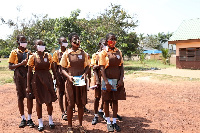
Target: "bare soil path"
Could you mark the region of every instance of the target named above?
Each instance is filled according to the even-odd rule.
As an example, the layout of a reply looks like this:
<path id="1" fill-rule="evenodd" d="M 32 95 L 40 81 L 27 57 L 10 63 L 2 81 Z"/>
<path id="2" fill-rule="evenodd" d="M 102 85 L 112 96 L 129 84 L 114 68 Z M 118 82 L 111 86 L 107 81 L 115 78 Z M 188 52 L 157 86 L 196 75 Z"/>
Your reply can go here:
<path id="1" fill-rule="evenodd" d="M 200 83 L 196 81 L 181 81 L 175 82 L 167 80 L 161 81 L 149 78 L 150 79 L 135 78 L 134 74 L 125 76 L 125 85 L 127 96 L 127 101 L 119 101 L 119 114 L 123 117 L 123 121 L 118 122 L 122 130 L 121 133 L 200 133 L 200 87 Z M 18 128 L 18 126 L 21 120 L 18 109 L 17 104 L 17 100 L 15 88 L 15 84 L 0 85 L 0 132 L 5 133 L 33 133 L 38 132 L 37 127 L 33 128 L 26 127 L 22 129 Z M 107 132 L 106 124 L 101 118 L 99 123 L 94 126 L 90 124 L 93 118 L 93 113 L 94 91 L 90 90 L 88 93 L 88 104 L 85 106 L 92 112 L 84 114 L 84 119 L 83 126 L 86 127 L 87 131 L 91 133 L 102 133 Z M 58 133 L 67 132 L 67 122 L 61 119 L 61 113 L 58 104 L 58 99 L 53 105 L 54 109 L 53 116 L 54 121 L 57 127 L 53 130 L 48 127 L 48 117 L 45 104 L 43 106 L 43 117 L 45 128 L 44 132 L 53 132 Z M 38 125 L 35 106 L 35 100 L 34 103 L 33 114 L 32 118 L 36 125 Z M 78 125 L 77 112 L 74 115 L 74 119 L 73 124 L 74 126 Z M 178 73 L 178 71 L 173 70 L 172 74 Z M 79 131 L 77 129 L 75 126 L 75 133 Z M 194 70 L 190 70 L 188 73 L 194 72 Z M 193 78 L 193 74 L 191 74 L 192 79 Z M 25 101 L 25 108 L 26 106 L 26 99 Z M 200 71 L 196 71 L 195 74 L 198 72 Z M 27 112 L 26 115 L 27 118 Z"/>

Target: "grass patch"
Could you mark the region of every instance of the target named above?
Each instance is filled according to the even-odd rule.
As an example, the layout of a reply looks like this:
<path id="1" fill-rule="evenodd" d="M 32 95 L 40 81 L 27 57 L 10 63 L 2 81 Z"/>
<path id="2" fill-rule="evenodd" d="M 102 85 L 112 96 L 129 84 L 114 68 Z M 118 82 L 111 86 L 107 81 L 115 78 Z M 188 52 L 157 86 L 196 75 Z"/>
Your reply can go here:
<path id="1" fill-rule="evenodd" d="M 2 85 L 8 83 L 13 83 L 13 79 L 14 71 L 9 70 L 8 65 L 8 61 L 7 63 L 8 59 L 6 58 L 0 58 L 0 62 L 1 60 L 0 65 L 0 85 Z"/>

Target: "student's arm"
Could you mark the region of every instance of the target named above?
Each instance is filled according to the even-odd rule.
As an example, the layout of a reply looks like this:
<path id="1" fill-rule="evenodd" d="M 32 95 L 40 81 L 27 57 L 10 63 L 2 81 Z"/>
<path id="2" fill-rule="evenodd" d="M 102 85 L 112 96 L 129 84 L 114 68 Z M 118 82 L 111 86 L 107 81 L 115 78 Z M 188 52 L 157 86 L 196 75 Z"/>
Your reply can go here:
<path id="1" fill-rule="evenodd" d="M 70 82 L 71 82 L 75 81 L 73 80 L 73 76 L 70 76 L 67 71 L 65 67 L 64 69 L 62 66 L 61 70 L 62 68 L 62 72 L 64 76 L 68 78 Z"/>
<path id="2" fill-rule="evenodd" d="M 28 59 L 23 60 L 21 63 L 16 64 L 12 63 L 9 62 L 9 69 L 12 69 L 10 70 L 15 69 L 19 67 L 27 64 Z"/>
<path id="3" fill-rule="evenodd" d="M 52 71 L 54 76 L 54 81 L 57 77 L 56 71 L 57 65 L 57 63 L 55 62 L 53 62 L 51 66 Z"/>
<path id="4" fill-rule="evenodd" d="M 28 94 L 31 93 L 31 81 L 32 77 L 31 79 L 32 73 L 32 67 L 30 66 L 28 66 L 27 80 L 27 90 L 26 91 Z"/>
<path id="5" fill-rule="evenodd" d="M 122 63 L 120 67 L 119 65 L 120 71 L 120 78 L 118 82 L 118 87 L 121 86 L 123 86 L 123 82 L 124 74 L 124 68 Z"/>

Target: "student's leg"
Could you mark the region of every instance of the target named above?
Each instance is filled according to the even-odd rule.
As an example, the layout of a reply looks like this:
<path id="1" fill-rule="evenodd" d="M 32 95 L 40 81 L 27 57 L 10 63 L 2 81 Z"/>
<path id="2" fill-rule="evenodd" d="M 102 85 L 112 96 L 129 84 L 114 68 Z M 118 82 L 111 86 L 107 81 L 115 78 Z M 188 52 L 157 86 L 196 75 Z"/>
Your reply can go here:
<path id="1" fill-rule="evenodd" d="M 27 125 L 32 128 L 32 127 L 36 126 L 35 125 L 32 120 L 31 118 L 33 105 L 33 99 L 31 98 L 27 98 L 27 102 L 28 114 L 28 118 Z"/>
<path id="2" fill-rule="evenodd" d="M 105 101 L 104 102 L 104 110 L 107 122 L 107 128 L 108 132 L 113 132 L 114 130 L 112 125 L 110 121 L 109 112 L 109 103 L 111 103 L 107 100 Z"/>
<path id="3" fill-rule="evenodd" d="M 79 104 L 78 106 L 77 104 L 78 110 L 78 115 L 79 121 L 79 125 L 82 126 L 83 117 L 84 111 L 84 105 L 83 104 Z"/>
<path id="4" fill-rule="evenodd" d="M 43 131 L 44 129 L 42 118 L 42 104 L 38 103 L 36 99 L 36 108 L 38 119 L 39 124 L 38 129 L 38 131 Z"/>
<path id="5" fill-rule="evenodd" d="M 70 103 L 67 107 L 67 112 L 68 126 L 68 131 L 73 131 L 72 128 L 72 123 L 73 111 L 74 105 L 70 105 Z"/>
<path id="6" fill-rule="evenodd" d="M 112 102 L 113 108 L 113 126 L 114 130 L 118 132 L 121 131 L 120 127 L 118 126 L 116 122 L 117 118 L 118 106 L 118 101 L 117 100 L 113 100 Z"/>
<path id="7" fill-rule="evenodd" d="M 49 118 L 49 125 L 52 130 L 53 128 L 54 130 L 55 126 L 52 119 L 52 115 L 53 109 L 52 102 L 47 104 L 46 104 Z"/>
<path id="8" fill-rule="evenodd" d="M 22 120 L 19 126 L 19 128 L 24 128 L 26 125 L 26 121 L 24 113 L 24 102 L 23 104 L 24 98 L 18 98 L 18 105 L 19 111 L 21 115 Z"/>
<path id="9" fill-rule="evenodd" d="M 98 116 L 99 118 L 98 112 L 99 102 L 100 98 L 95 98 L 94 105 L 94 117 L 92 121 L 92 125 L 96 125 L 98 121 Z"/>
<path id="10" fill-rule="evenodd" d="M 58 89 L 59 91 L 58 99 L 59 101 L 59 105 L 62 113 L 64 113 L 63 100 L 63 98 L 64 92 L 60 91 L 60 89 Z"/>

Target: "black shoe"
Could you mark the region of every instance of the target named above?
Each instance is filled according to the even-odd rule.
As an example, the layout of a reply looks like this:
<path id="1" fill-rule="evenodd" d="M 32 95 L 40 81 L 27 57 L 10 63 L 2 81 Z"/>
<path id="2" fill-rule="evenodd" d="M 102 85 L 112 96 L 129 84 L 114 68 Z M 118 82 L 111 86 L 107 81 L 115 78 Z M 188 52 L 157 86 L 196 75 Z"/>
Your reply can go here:
<path id="1" fill-rule="evenodd" d="M 114 132 L 113 125 L 111 124 L 107 124 L 107 128 L 108 132 Z"/>
<path id="2" fill-rule="evenodd" d="M 40 131 L 40 132 L 44 130 L 44 127 L 38 127 L 38 131 Z"/>
<path id="3" fill-rule="evenodd" d="M 98 112 L 98 115 L 102 118 L 103 118 L 104 112 Z"/>
<path id="4" fill-rule="evenodd" d="M 91 112 L 85 107 L 84 108 L 84 112 L 89 113 Z"/>
<path id="5" fill-rule="evenodd" d="M 66 121 L 67 121 L 67 114 L 62 114 L 62 119 Z"/>
<path id="6" fill-rule="evenodd" d="M 49 126 L 51 129 L 55 129 L 55 124 L 49 124 Z"/>
<path id="7" fill-rule="evenodd" d="M 31 119 L 27 121 L 27 125 L 31 128 L 33 128 L 35 125 L 32 120 L 33 119 Z"/>
<path id="8" fill-rule="evenodd" d="M 113 125 L 114 130 L 118 132 L 122 131 L 121 130 L 119 126 L 115 123 Z"/>
<path id="9" fill-rule="evenodd" d="M 20 128 L 24 128 L 26 125 L 26 120 L 23 119 L 20 124 L 19 127 Z"/>
<path id="10" fill-rule="evenodd" d="M 117 119 L 120 121 L 122 121 L 122 117 L 117 114 Z"/>
<path id="11" fill-rule="evenodd" d="M 98 117 L 94 117 L 94 119 L 92 121 L 92 125 L 96 125 L 98 122 Z"/>

